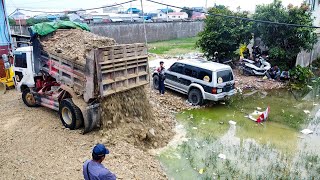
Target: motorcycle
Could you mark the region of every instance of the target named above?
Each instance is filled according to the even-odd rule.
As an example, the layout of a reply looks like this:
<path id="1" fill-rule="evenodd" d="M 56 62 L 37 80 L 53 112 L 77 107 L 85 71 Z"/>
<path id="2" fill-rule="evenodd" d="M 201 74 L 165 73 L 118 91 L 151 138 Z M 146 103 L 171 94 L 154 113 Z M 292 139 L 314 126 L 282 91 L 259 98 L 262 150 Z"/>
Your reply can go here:
<path id="1" fill-rule="evenodd" d="M 245 59 L 241 60 L 243 61 L 241 71 L 242 69 L 242 74 L 247 75 L 263 76 L 266 75 L 267 71 L 271 68 L 271 64 L 268 62 L 267 62 L 266 58 L 264 58 L 260 56 L 259 58 L 254 60 Z"/>

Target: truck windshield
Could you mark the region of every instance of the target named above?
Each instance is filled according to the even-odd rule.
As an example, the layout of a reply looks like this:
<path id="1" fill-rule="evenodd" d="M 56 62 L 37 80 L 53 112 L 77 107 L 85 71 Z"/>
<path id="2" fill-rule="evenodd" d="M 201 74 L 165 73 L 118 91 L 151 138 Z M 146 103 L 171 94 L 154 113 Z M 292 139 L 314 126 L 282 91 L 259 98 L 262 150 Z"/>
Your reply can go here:
<path id="1" fill-rule="evenodd" d="M 14 66 L 17 67 L 23 68 L 27 68 L 26 53 L 16 53 L 15 55 Z"/>
<path id="2" fill-rule="evenodd" d="M 225 82 L 228 82 L 233 80 L 233 75 L 231 71 L 232 70 L 223 70 L 225 71 L 221 71 L 217 72 L 217 80 L 218 84 Z"/>

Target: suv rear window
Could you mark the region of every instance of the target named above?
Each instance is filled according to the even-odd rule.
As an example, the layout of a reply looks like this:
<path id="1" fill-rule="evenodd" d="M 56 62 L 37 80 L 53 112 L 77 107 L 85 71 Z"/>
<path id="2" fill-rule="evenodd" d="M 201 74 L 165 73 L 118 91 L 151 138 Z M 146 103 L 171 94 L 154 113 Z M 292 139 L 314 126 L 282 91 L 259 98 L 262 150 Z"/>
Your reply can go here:
<path id="1" fill-rule="evenodd" d="M 225 82 L 232 81 L 233 79 L 233 75 L 231 71 L 232 70 L 223 70 L 225 71 L 221 71 L 217 72 L 217 83 L 219 84 Z"/>

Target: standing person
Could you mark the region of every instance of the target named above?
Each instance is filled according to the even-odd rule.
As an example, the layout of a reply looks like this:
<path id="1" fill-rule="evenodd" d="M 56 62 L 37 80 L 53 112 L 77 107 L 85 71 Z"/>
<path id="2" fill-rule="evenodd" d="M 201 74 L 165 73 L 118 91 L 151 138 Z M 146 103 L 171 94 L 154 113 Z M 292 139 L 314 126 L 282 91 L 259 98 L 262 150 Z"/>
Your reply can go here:
<path id="1" fill-rule="evenodd" d="M 87 180 L 116 180 L 116 176 L 101 164 L 101 162 L 105 159 L 105 155 L 108 154 L 109 154 L 109 150 L 102 144 L 98 144 L 93 148 L 92 153 L 92 160 L 88 160 L 84 163 L 83 167 L 83 171 L 84 179 Z"/>
<path id="2" fill-rule="evenodd" d="M 164 79 L 165 81 L 165 76 L 164 72 L 165 74 L 164 62 L 162 61 L 160 61 L 160 67 L 158 67 L 157 71 L 159 74 L 159 91 L 161 95 L 164 95 L 165 90 Z"/>

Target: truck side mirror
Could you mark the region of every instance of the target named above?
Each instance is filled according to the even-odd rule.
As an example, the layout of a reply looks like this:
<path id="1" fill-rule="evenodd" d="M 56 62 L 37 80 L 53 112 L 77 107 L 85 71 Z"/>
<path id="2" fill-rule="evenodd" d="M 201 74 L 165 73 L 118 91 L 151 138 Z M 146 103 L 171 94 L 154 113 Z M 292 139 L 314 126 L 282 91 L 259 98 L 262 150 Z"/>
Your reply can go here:
<path id="1" fill-rule="evenodd" d="M 4 63 L 5 69 L 9 69 L 10 68 L 10 64 L 9 59 L 7 54 L 3 54 L 2 57 L 2 59 Z"/>
<path id="2" fill-rule="evenodd" d="M 2 57 L 3 62 L 5 63 L 9 61 L 8 56 L 7 54 L 3 54 Z"/>

